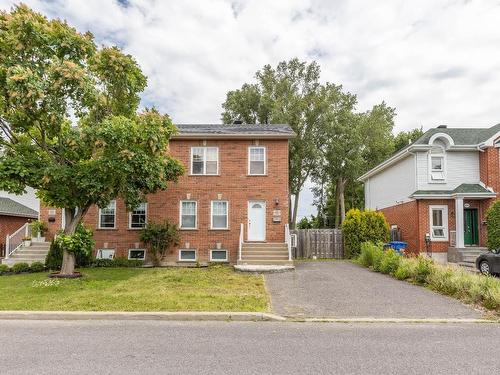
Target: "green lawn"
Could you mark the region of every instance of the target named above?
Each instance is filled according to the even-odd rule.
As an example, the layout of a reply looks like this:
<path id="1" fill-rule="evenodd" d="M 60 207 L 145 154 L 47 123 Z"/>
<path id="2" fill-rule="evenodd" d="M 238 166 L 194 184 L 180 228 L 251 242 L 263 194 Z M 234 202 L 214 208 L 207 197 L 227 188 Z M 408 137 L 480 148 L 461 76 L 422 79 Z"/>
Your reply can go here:
<path id="1" fill-rule="evenodd" d="M 237 273 L 229 267 L 219 266 L 206 268 L 165 268 L 147 269 L 125 268 L 91 268 L 81 270 L 85 277 L 78 279 L 47 279 L 47 273 L 24 274 L 0 277 L 0 310 L 121 311 L 252 311 L 259 312 L 266 311 L 268 306 L 268 298 L 265 290 L 263 276 Z"/>

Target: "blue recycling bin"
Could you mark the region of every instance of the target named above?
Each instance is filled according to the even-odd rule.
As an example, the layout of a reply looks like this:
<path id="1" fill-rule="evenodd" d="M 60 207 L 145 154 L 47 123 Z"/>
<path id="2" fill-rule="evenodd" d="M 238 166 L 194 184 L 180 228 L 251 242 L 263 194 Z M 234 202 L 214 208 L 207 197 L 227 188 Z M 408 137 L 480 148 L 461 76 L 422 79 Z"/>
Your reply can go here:
<path id="1" fill-rule="evenodd" d="M 390 247 L 400 254 L 407 248 L 407 243 L 402 241 L 390 241 L 389 244 Z"/>

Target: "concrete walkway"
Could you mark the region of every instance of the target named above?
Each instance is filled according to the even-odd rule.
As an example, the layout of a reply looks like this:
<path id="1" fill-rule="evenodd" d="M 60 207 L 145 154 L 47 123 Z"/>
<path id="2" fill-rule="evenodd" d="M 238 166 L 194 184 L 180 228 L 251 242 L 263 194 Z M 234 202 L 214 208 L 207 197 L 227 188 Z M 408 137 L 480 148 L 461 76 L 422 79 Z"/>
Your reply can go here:
<path id="1" fill-rule="evenodd" d="M 413 285 L 370 270 L 348 262 L 340 261 L 333 262 L 309 262 L 297 263 L 295 272 L 265 275 L 267 289 L 270 293 L 273 312 L 290 317 L 305 317 L 368 318 L 415 318 L 419 319 L 430 318 L 450 318 L 469 319 L 480 318 L 482 314 L 454 299 L 436 293 L 423 287 Z"/>

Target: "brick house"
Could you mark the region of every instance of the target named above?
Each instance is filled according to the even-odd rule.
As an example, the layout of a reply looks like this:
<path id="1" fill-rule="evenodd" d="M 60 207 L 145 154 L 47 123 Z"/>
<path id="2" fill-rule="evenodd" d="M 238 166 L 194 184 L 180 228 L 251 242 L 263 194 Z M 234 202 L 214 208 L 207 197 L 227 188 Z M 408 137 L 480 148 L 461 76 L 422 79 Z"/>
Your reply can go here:
<path id="1" fill-rule="evenodd" d="M 17 196 L 9 194 L 3 194 L 6 196 L 0 197 L 0 242 L 1 244 L 0 255 L 3 255 L 6 241 L 6 236 L 12 234 L 26 223 L 32 220 L 36 220 L 38 217 L 38 212 L 32 208 L 25 205 L 16 200 Z"/>
<path id="2" fill-rule="evenodd" d="M 133 212 L 129 212 L 121 199 L 114 200 L 107 208 L 92 207 L 84 218 L 85 224 L 93 229 L 96 246 L 94 255 L 99 258 L 125 257 L 131 259 L 147 259 L 147 252 L 139 239 L 139 231 L 148 220 L 158 222 L 166 219 L 178 225 L 181 237 L 181 245 L 166 256 L 166 265 L 204 264 L 214 261 L 236 263 L 251 259 L 256 263 L 287 263 L 289 259 L 286 252 L 285 226 L 288 222 L 289 212 L 288 168 L 288 140 L 295 136 L 289 125 L 252 125 L 232 124 L 228 125 L 177 125 L 179 133 L 171 138 L 169 146 L 170 154 L 184 164 L 186 172 L 177 183 L 171 183 L 167 190 L 147 196 L 147 200 Z M 64 225 L 62 211 L 49 207 L 41 207 L 40 218 L 49 224 L 49 239 Z M 254 252 L 268 249 L 267 254 Z M 243 244 L 240 252 L 240 234 Z"/>
<path id="3" fill-rule="evenodd" d="M 500 189 L 500 161 L 499 157 L 500 137 L 500 123 L 490 128 L 449 128 L 442 126 L 429 130 L 415 142 L 360 177 L 365 187 L 365 208 L 378 210 L 384 213 L 391 227 L 400 229 L 402 240 L 407 241 L 409 250 L 415 253 L 428 252 L 440 262 L 456 261 L 455 257 L 461 252 L 482 251 L 486 245 L 487 224 L 485 220 L 485 213 L 490 204 L 495 200 Z"/>

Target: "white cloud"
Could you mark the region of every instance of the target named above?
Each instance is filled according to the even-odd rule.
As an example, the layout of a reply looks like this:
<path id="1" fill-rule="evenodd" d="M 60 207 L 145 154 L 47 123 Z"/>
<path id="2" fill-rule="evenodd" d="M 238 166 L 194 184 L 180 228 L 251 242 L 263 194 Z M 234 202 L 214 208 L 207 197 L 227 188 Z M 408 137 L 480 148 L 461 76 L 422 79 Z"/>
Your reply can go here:
<path id="1" fill-rule="evenodd" d="M 142 98 L 145 105 L 154 105 L 171 115 L 175 122 L 219 122 L 222 103 L 228 90 L 232 90 L 253 79 L 254 73 L 263 66 L 296 56 L 302 59 L 316 59 L 321 65 L 323 79 L 342 84 L 346 90 L 358 95 L 360 111 L 384 100 L 397 109 L 396 129 L 401 131 L 422 125 L 427 128 L 444 123 L 455 126 L 489 126 L 500 121 L 500 108 L 497 101 L 500 96 L 500 34 L 497 29 L 500 12 L 500 1 L 421 0 L 417 1 L 393 0 L 375 2 L 339 0 L 304 0 L 164 1 L 136 0 L 122 1 L 126 6 L 117 1 L 91 0 L 56 1 L 24 0 L 27 4 L 51 17 L 64 18 L 81 31 L 92 30 L 99 44 L 117 44 L 136 57 L 149 79 L 149 86 Z M 0 0 L 0 8 L 9 9 L 16 2 Z"/>

